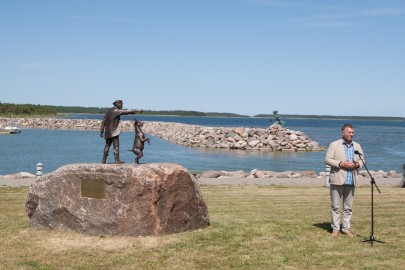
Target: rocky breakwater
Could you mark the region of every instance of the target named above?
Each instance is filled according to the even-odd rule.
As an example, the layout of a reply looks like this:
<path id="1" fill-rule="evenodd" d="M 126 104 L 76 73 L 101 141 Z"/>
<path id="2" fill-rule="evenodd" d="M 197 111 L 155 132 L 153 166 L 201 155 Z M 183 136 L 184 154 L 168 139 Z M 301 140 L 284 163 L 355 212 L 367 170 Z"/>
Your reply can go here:
<path id="1" fill-rule="evenodd" d="M 74 119 L 52 118 L 0 118 L 0 126 L 5 126 L 15 124 L 24 129 L 58 129 L 69 130 L 73 129 L 94 130 L 100 130 L 101 120 L 81 119 Z"/>
<path id="2" fill-rule="evenodd" d="M 276 124 L 272 125 L 268 128 L 223 127 L 211 127 L 169 122 L 152 122 L 144 121 L 143 131 L 150 134 L 180 145 L 195 147 L 247 150 L 290 151 L 322 151 L 327 149 L 300 131 L 294 131 Z M 0 120 L 0 125 L 16 122 L 23 128 L 46 129 L 70 129 L 93 130 L 99 130 L 102 120 L 78 119 L 44 118 L 30 118 L 10 119 L 4 118 Z M 121 121 L 121 126 L 124 131 L 134 131 L 133 121 Z"/>
<path id="3" fill-rule="evenodd" d="M 210 127 L 182 124 L 178 123 L 158 122 L 145 122 L 144 131 L 161 138 L 181 145 L 196 147 L 248 150 L 290 151 L 320 151 L 326 149 L 300 131 L 296 131 L 285 128 L 279 125 L 271 125 L 268 129 L 258 128 L 230 127 Z"/>

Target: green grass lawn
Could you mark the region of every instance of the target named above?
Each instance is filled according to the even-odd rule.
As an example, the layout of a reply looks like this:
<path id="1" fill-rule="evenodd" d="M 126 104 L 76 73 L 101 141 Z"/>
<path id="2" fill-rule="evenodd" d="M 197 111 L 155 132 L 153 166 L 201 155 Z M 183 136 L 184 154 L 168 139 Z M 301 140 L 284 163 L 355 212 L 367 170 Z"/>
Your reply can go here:
<path id="1" fill-rule="evenodd" d="M 31 229 L 24 207 L 27 192 L 27 188 L 0 188 L 0 269 L 341 269 L 405 269 L 404 259 L 405 249 L 405 189 L 391 186 L 380 186 L 381 194 L 375 193 L 374 207 L 375 219 L 375 237 L 387 243 L 374 243 L 373 248 L 369 243 L 361 242 L 368 239 L 371 233 L 370 218 L 370 186 L 357 187 L 352 222 L 352 232 L 357 236 L 353 238 L 341 235 L 332 239 L 329 234 L 330 211 L 329 206 L 329 190 L 323 187 L 239 186 L 202 186 L 201 191 L 208 206 L 211 223 L 210 228 L 171 235 L 135 237 L 88 236 L 69 231 L 59 231 Z"/>

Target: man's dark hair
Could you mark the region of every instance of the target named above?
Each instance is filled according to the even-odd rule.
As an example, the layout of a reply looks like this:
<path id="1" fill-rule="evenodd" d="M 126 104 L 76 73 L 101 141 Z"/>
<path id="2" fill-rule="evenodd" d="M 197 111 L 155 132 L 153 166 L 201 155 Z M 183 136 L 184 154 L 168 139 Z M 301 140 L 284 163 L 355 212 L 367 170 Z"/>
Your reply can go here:
<path id="1" fill-rule="evenodd" d="M 113 102 L 113 105 L 116 105 L 122 103 L 124 102 L 121 100 L 117 100 Z"/>
<path id="2" fill-rule="evenodd" d="M 353 126 L 350 124 L 344 124 L 342 128 L 342 132 L 343 131 L 347 128 L 349 128 L 353 129 Z"/>

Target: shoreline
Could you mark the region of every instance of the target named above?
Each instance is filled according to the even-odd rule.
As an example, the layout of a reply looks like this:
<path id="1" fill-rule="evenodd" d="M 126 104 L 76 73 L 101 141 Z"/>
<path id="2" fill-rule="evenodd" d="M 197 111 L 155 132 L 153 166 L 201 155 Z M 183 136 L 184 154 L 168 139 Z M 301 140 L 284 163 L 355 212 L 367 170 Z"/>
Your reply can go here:
<path id="1" fill-rule="evenodd" d="M 329 173 L 323 171 L 318 174 L 314 171 L 285 171 L 281 172 L 271 171 L 265 171 L 254 169 L 247 173 L 241 170 L 237 171 L 221 171 L 211 170 L 198 173 L 188 172 L 198 180 L 201 185 L 283 185 L 287 186 L 302 185 L 320 185 L 327 186 L 326 179 L 329 179 Z M 26 172 L 21 172 L 13 174 L 0 175 L 0 186 L 18 187 L 19 186 L 29 186 L 45 174 L 40 173 L 39 176 Z M 405 172 L 399 173 L 393 170 L 387 172 L 381 171 L 370 171 L 372 179 L 375 179 L 377 184 L 380 183 L 405 187 Z M 358 185 L 370 184 L 371 180 L 370 176 L 366 170 L 360 170 L 357 180 Z"/>

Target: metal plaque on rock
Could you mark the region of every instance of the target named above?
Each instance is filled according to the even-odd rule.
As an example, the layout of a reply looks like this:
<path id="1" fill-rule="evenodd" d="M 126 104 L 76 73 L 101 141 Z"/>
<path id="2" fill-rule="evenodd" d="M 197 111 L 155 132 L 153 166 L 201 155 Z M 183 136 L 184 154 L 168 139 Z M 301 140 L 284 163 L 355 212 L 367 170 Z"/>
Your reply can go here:
<path id="1" fill-rule="evenodd" d="M 85 197 L 92 198 L 102 199 L 106 198 L 106 184 L 104 180 L 90 179 L 82 179 L 81 182 L 81 197 Z"/>

